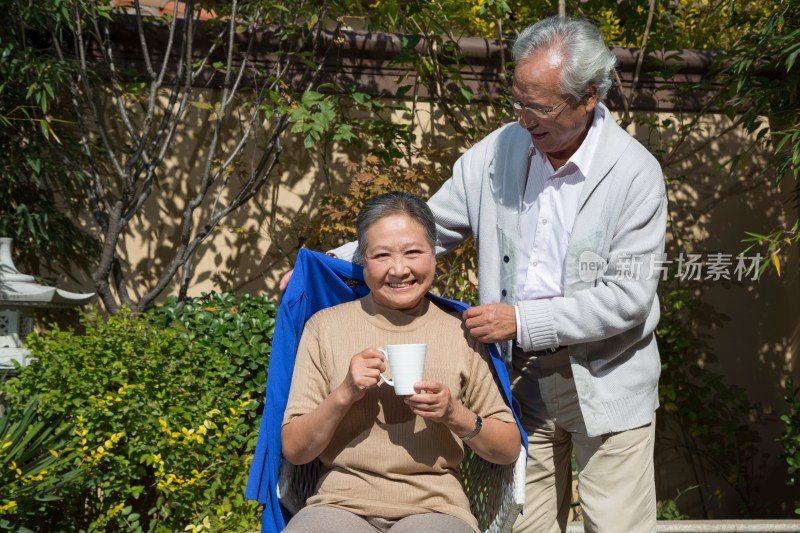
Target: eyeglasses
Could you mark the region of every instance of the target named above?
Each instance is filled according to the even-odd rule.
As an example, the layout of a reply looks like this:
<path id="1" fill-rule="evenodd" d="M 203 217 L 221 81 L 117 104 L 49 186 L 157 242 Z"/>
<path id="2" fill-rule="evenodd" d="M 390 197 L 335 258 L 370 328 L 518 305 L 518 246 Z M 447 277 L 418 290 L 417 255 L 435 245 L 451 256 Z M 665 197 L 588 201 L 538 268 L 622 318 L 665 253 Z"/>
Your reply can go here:
<path id="1" fill-rule="evenodd" d="M 523 112 L 527 112 L 537 118 L 547 118 L 568 101 L 566 99 L 556 105 L 547 107 L 538 107 L 524 104 L 510 96 L 506 96 L 513 109 L 516 114 L 520 116 Z"/>

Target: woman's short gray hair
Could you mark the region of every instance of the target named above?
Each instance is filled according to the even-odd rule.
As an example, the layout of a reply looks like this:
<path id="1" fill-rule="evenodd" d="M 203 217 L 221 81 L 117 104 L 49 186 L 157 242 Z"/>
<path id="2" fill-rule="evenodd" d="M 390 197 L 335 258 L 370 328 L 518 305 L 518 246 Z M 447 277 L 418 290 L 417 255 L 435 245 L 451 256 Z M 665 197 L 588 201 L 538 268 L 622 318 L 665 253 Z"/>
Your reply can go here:
<path id="1" fill-rule="evenodd" d="M 429 206 L 419 197 L 411 193 L 399 191 L 393 191 L 375 197 L 365 202 L 358 214 L 356 225 L 357 247 L 353 258 L 356 263 L 363 264 L 368 244 L 366 234 L 370 227 L 379 220 L 390 215 L 404 214 L 422 225 L 424 230 L 426 239 L 434 253 L 437 241 L 435 220 Z"/>
<path id="2" fill-rule="evenodd" d="M 596 86 L 598 102 L 604 99 L 612 85 L 612 72 L 616 65 L 616 57 L 605 44 L 602 34 L 595 24 L 587 20 L 571 18 L 549 17 L 529 26 L 519 34 L 513 45 L 513 55 L 517 64 L 538 49 L 555 47 L 563 53 L 565 57 L 560 82 L 562 92 L 570 98 L 573 103 L 578 103 L 589 94 L 589 89 L 592 85 Z"/>

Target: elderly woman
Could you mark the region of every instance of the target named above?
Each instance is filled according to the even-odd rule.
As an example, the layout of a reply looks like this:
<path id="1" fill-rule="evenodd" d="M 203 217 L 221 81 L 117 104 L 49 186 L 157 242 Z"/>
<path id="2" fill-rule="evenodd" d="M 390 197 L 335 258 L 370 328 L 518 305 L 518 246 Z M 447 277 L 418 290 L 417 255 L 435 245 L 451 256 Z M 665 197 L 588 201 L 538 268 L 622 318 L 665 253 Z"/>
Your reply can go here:
<path id="1" fill-rule="evenodd" d="M 520 432 L 495 383 L 484 347 L 467 333 L 458 314 L 444 309 L 425 297 L 435 273 L 435 222 L 428 206 L 412 194 L 395 192 L 376 197 L 364 205 L 357 220 L 358 260 L 364 267 L 364 279 L 371 292 L 364 298 L 320 311 L 308 321 L 300 342 L 282 429 L 282 453 L 288 461 L 301 465 L 319 457 L 326 470 L 308 504 L 288 523 L 287 532 L 470 532 L 479 530 L 457 474 L 464 451 L 462 440 L 485 460 L 508 465 L 517 458 L 520 448 Z M 399 396 L 380 377 L 387 367 L 379 346 L 402 343 L 424 343 L 428 346 L 423 380 L 414 384 L 415 395 Z"/>

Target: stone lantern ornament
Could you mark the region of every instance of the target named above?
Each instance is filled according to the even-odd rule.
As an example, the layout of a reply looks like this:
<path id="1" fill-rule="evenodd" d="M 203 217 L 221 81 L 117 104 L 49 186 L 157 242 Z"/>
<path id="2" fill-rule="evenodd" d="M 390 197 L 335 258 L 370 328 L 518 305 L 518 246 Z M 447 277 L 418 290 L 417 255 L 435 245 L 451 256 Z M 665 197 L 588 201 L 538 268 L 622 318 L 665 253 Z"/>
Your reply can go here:
<path id="1" fill-rule="evenodd" d="M 20 273 L 13 263 L 11 238 L 0 238 L 0 373 L 15 369 L 12 361 L 16 360 L 21 366 L 27 366 L 31 361 L 28 350 L 23 347 L 27 335 L 32 332 L 34 323 L 34 313 L 36 309 L 53 308 L 69 308 L 86 304 L 93 297 L 95 293 L 75 293 L 38 284 L 33 276 Z"/>

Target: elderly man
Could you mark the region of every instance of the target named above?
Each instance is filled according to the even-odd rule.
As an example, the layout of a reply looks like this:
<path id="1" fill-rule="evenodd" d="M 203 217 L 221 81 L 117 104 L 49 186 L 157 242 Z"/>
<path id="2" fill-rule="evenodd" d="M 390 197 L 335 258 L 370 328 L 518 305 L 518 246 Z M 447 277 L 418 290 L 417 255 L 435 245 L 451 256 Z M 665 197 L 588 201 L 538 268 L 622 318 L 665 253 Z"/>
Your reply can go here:
<path id="1" fill-rule="evenodd" d="M 499 128 L 465 153 L 455 164 L 452 176 L 428 202 L 436 219 L 442 253 L 473 235 L 478 250 L 480 305 L 464 312 L 465 325 L 478 340 L 497 343 L 512 368 L 512 390 L 522 409 L 522 422 L 529 439 L 525 508 L 514 531 L 544 533 L 565 531 L 571 499 L 571 457 L 574 452 L 579 470 L 579 492 L 585 531 L 592 533 L 654 532 L 656 504 L 653 473 L 654 413 L 657 408 L 660 360 L 654 334 L 659 317 L 656 265 L 663 255 L 667 212 L 665 185 L 659 164 L 647 150 L 617 125 L 602 101 L 610 87 L 615 60 L 596 27 L 583 20 L 548 18 L 525 29 L 514 43 L 515 70 L 510 100 L 519 121 Z M 352 256 L 353 243 L 332 251 L 344 259 Z"/>

